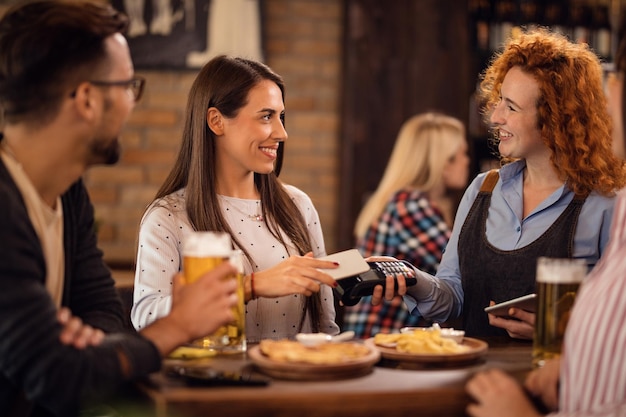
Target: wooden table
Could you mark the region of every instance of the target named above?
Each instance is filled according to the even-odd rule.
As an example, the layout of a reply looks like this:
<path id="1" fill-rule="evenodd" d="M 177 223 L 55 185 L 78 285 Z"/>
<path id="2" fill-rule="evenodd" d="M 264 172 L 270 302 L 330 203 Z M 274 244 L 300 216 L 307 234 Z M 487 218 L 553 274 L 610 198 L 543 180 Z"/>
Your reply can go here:
<path id="1" fill-rule="evenodd" d="M 139 389 L 152 401 L 155 417 L 255 416 L 290 417 L 321 417 L 325 416 L 346 417 L 369 416 L 373 417 L 414 416 L 439 416 L 443 417 L 464 416 L 466 406 L 470 400 L 464 390 L 465 381 L 477 371 L 493 367 L 505 369 L 521 380 L 531 368 L 531 344 L 526 342 L 515 342 L 508 340 L 486 340 L 490 347 L 484 358 L 477 362 L 463 366 L 429 369 L 404 369 L 389 361 L 380 361 L 368 375 L 348 379 L 327 381 L 294 381 L 271 379 L 270 384 L 263 387 L 188 387 L 180 379 L 167 376 L 164 372 L 152 375 L 149 379 L 139 384 Z M 250 362 L 244 355 L 209 358 L 195 361 L 225 371 L 234 371 L 251 368 Z M 165 366 L 172 365 L 171 361 Z"/>

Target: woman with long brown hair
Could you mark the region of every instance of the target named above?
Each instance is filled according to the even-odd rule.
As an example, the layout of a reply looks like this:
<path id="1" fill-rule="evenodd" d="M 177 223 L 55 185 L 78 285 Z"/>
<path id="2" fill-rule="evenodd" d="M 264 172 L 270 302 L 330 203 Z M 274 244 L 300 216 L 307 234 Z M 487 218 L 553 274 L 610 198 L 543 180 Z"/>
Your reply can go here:
<path id="1" fill-rule="evenodd" d="M 282 183 L 279 179 L 287 133 L 284 127 L 284 85 L 282 79 L 264 64 L 246 59 L 218 56 L 207 63 L 201 70 L 192 86 L 188 100 L 182 145 L 175 165 L 142 219 L 139 237 L 132 320 L 137 329 L 168 312 L 171 304 L 171 276 L 181 268 L 181 246 L 185 235 L 192 231 L 224 231 L 230 235 L 235 246 L 245 254 L 246 334 L 249 342 L 257 342 L 264 338 L 278 339 L 292 337 L 299 332 L 322 332 L 333 334 L 338 332 L 331 288 L 337 281 L 319 269 L 336 267 L 334 263 L 315 259 L 326 253 L 318 214 L 309 197 L 299 189 Z"/>

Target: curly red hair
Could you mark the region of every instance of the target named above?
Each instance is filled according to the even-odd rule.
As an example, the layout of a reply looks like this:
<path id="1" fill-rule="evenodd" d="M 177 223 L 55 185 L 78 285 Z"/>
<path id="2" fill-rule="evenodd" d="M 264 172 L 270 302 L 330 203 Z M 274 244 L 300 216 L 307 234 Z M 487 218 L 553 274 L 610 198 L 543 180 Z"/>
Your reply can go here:
<path id="1" fill-rule="evenodd" d="M 491 111 L 500 98 L 500 89 L 506 73 L 513 67 L 518 67 L 538 81 L 540 92 L 537 104 L 537 123 L 545 144 L 551 151 L 551 161 L 560 178 L 576 193 L 585 194 L 594 191 L 608 196 L 626 184 L 626 165 L 614 155 L 611 145 L 611 122 L 602 83 L 602 68 L 598 57 L 584 44 L 575 44 L 560 34 L 552 33 L 545 29 L 538 29 L 509 40 L 502 52 L 495 55 L 490 65 L 484 73 L 480 86 L 480 93 L 484 106 L 484 113 L 488 118 Z M 511 161 L 503 159 L 503 163 Z"/>

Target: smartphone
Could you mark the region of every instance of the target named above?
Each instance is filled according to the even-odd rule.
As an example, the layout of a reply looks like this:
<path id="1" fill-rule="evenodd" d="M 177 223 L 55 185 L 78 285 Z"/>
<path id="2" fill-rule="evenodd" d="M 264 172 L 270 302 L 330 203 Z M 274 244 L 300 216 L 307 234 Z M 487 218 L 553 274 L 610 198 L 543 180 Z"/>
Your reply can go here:
<path id="1" fill-rule="evenodd" d="M 493 314 L 500 317 L 509 318 L 508 312 L 510 308 L 518 308 L 530 312 L 536 312 L 536 294 L 533 293 L 520 297 L 513 299 L 484 308 L 484 311 L 488 313 Z"/>
<path id="2" fill-rule="evenodd" d="M 335 293 L 345 306 L 351 306 L 357 304 L 361 297 L 371 295 L 375 286 L 380 284 L 384 288 L 386 284 L 386 277 L 390 275 L 403 275 L 407 286 L 411 286 L 416 284 L 417 280 L 415 272 L 411 266 L 407 265 L 404 261 L 394 260 L 390 260 L 367 262 L 356 249 L 350 250 L 331 255 L 320 259 L 328 259 L 340 262 L 340 267 L 334 270 L 326 269 L 324 271 L 330 274 L 330 271 L 334 271 L 335 277 L 339 285 L 333 289 Z M 398 286 L 396 279 L 395 284 L 396 290 Z"/>
<path id="3" fill-rule="evenodd" d="M 185 381 L 187 385 L 194 386 L 265 386 L 269 384 L 269 379 L 255 374 L 250 370 L 243 370 L 239 372 L 227 372 L 221 371 L 208 367 L 196 367 L 174 366 L 169 369 L 168 375 L 181 378 Z"/>

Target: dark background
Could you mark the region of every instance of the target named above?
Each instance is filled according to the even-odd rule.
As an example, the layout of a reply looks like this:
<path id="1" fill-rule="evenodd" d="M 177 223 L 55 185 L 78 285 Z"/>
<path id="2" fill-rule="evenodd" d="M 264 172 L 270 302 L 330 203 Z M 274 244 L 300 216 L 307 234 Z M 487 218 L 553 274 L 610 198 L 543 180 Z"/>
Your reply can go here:
<path id="1" fill-rule="evenodd" d="M 207 44 L 207 28 L 210 0 L 195 0 L 195 31 L 185 31 L 185 16 L 175 24 L 171 34 L 167 36 L 150 34 L 148 29 L 148 34 L 131 38 L 127 37 L 133 61 L 137 69 L 186 69 L 186 56 L 190 51 L 205 51 Z M 145 0 L 144 19 L 149 29 L 152 13 L 152 0 Z M 126 12 L 123 0 L 111 0 L 111 4 L 119 11 Z M 171 3 L 174 10 L 184 10 L 183 0 L 172 0 Z"/>

